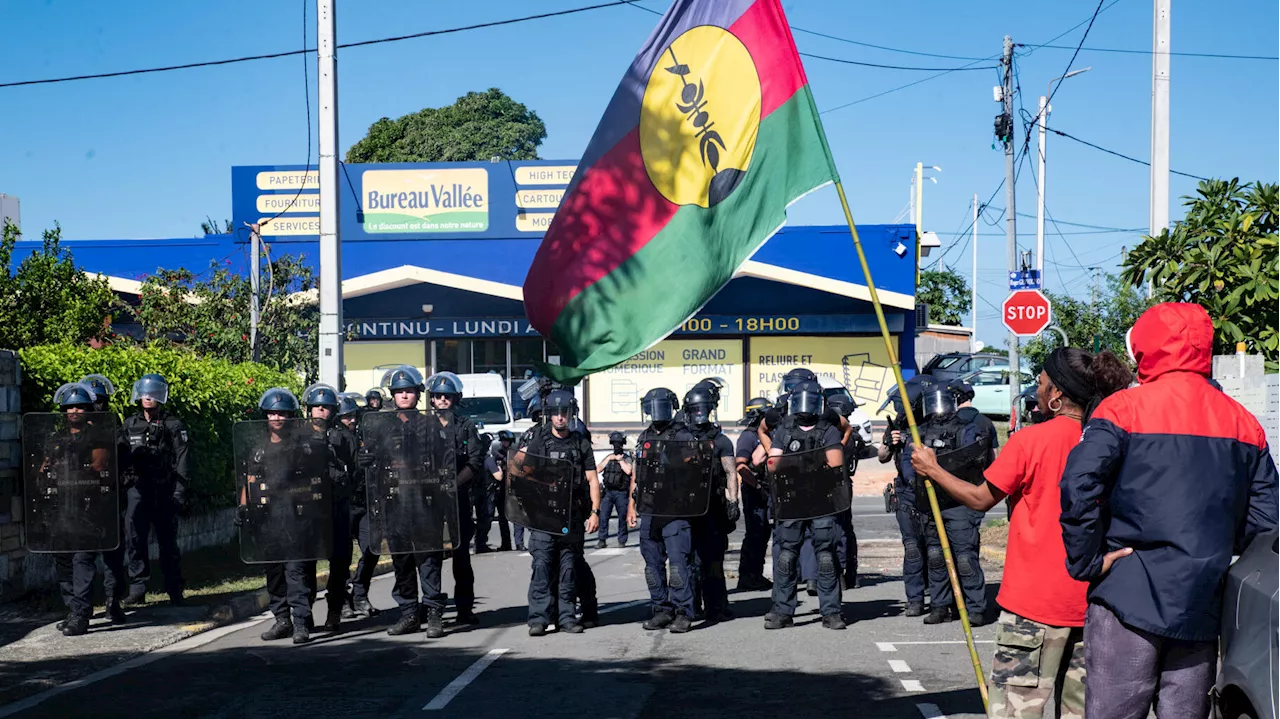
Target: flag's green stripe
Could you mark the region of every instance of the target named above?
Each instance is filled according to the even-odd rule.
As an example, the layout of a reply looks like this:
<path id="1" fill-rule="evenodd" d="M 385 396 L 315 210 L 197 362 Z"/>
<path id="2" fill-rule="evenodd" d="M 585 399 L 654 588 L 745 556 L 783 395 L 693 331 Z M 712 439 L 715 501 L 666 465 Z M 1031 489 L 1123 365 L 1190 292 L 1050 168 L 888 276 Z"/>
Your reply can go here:
<path id="1" fill-rule="evenodd" d="M 554 324 L 551 335 L 560 350 L 564 367 L 548 368 L 562 380 L 571 381 L 626 360 L 672 330 L 722 287 L 762 241 L 785 221 L 785 208 L 792 200 L 834 179 L 829 156 L 807 85 L 761 121 L 752 164 L 742 184 L 724 201 L 710 209 L 685 205 L 642 250 L 571 300 Z"/>

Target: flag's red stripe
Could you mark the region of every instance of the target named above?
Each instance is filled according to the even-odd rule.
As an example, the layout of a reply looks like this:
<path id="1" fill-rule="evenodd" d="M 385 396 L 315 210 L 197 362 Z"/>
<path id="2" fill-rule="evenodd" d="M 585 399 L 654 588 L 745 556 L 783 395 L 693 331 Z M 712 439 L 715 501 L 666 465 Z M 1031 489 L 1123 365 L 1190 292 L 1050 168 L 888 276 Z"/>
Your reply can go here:
<path id="1" fill-rule="evenodd" d="M 761 117 L 767 116 L 787 101 L 802 87 L 808 83 L 786 20 L 778 0 L 758 0 L 729 26 L 729 31 L 740 40 L 751 54 L 759 76 L 762 94 Z"/>
<path id="2" fill-rule="evenodd" d="M 678 208 L 661 195 L 648 179 L 642 160 L 638 129 L 634 129 L 594 165 L 586 170 L 573 193 L 564 199 L 533 261 L 524 286 L 525 310 L 532 324 L 542 332 L 548 332 L 563 309 L 574 296 L 612 271 L 637 252 L 668 223 Z"/>

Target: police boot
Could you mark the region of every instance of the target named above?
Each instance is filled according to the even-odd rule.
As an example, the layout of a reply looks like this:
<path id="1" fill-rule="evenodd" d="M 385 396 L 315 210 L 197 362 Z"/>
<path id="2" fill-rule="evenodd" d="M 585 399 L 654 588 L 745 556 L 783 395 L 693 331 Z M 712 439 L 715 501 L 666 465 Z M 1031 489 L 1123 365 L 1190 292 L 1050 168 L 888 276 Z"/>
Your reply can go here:
<path id="1" fill-rule="evenodd" d="M 69 637 L 83 635 L 88 633 L 89 623 L 89 618 L 88 614 L 78 613 L 72 613 L 67 619 L 61 630 L 62 634 Z"/>
<path id="2" fill-rule="evenodd" d="M 128 595 L 121 602 L 126 606 L 138 606 L 145 602 L 146 591 L 145 587 L 139 587 L 135 586 L 130 588 Z"/>
<path id="3" fill-rule="evenodd" d="M 822 618 L 822 624 L 824 628 L 835 630 L 845 630 L 848 626 L 840 613 L 834 613 L 836 614 L 824 615 Z"/>
<path id="4" fill-rule="evenodd" d="M 260 635 L 261 641 L 273 641 L 283 639 L 293 634 L 293 622 L 289 619 L 284 617 L 275 619 L 275 624 L 265 632 Z"/>
<path id="5" fill-rule="evenodd" d="M 668 628 L 669 632 L 679 634 L 686 633 L 691 630 L 692 624 L 691 618 L 679 613 L 672 621 Z"/>
<path id="6" fill-rule="evenodd" d="M 773 582 L 761 575 L 745 575 L 738 578 L 737 591 L 768 591 L 773 589 Z"/>
<path id="7" fill-rule="evenodd" d="M 297 645 L 311 642 L 310 629 L 305 622 L 303 623 L 295 623 L 292 635 L 292 643 Z"/>
<path id="8" fill-rule="evenodd" d="M 109 601 L 106 606 L 106 616 L 112 625 L 121 625 L 127 623 L 127 617 L 117 601 Z"/>
<path id="9" fill-rule="evenodd" d="M 766 630 L 775 630 L 794 626 L 794 619 L 790 616 L 777 614 L 773 612 L 769 612 L 765 616 L 764 626 Z"/>
<path id="10" fill-rule="evenodd" d="M 577 634 L 583 633 L 585 629 L 579 622 L 571 620 L 562 624 L 558 627 L 558 631 L 562 633 Z"/>
<path id="11" fill-rule="evenodd" d="M 480 621 L 472 609 L 457 609 L 456 620 L 455 620 L 458 625 L 478 625 Z"/>
<path id="12" fill-rule="evenodd" d="M 949 605 L 944 607 L 934 607 L 922 622 L 927 625 L 934 625 L 954 621 L 959 618 L 954 606 Z"/>
<path id="13" fill-rule="evenodd" d="M 642 624 L 642 628 L 646 630 L 657 630 L 665 628 L 673 623 L 674 618 L 671 614 L 664 611 L 656 611 L 651 617 Z"/>
<path id="14" fill-rule="evenodd" d="M 529 636 L 534 637 L 540 637 L 545 636 L 547 629 L 547 625 L 539 623 L 534 624 L 530 624 L 528 631 Z"/>
<path id="15" fill-rule="evenodd" d="M 597 541 L 596 546 L 597 549 L 603 549 L 607 547 L 607 543 L 605 539 L 602 538 Z"/>
<path id="16" fill-rule="evenodd" d="M 527 550 L 523 542 L 519 542 L 515 544 L 515 551 L 523 552 Z"/>
<path id="17" fill-rule="evenodd" d="M 335 633 L 339 630 L 342 615 L 341 609 L 330 609 L 326 616 L 326 620 L 321 628 L 324 632 Z"/>
<path id="18" fill-rule="evenodd" d="M 75 615 L 75 611 L 69 611 L 68 615 L 63 619 L 58 622 L 54 625 L 56 630 L 60 632 L 63 630 Z"/>
<path id="19" fill-rule="evenodd" d="M 923 601 L 909 601 L 904 613 L 906 617 L 918 617 L 925 614 L 925 607 Z"/>
<path id="20" fill-rule="evenodd" d="M 412 607 L 402 611 L 400 616 L 396 623 L 388 629 L 387 634 L 393 636 L 408 634 L 419 631 L 420 625 L 416 607 Z"/>
<path id="21" fill-rule="evenodd" d="M 444 636 L 442 610 L 435 607 L 428 607 L 426 614 L 426 638 L 439 638 Z"/>

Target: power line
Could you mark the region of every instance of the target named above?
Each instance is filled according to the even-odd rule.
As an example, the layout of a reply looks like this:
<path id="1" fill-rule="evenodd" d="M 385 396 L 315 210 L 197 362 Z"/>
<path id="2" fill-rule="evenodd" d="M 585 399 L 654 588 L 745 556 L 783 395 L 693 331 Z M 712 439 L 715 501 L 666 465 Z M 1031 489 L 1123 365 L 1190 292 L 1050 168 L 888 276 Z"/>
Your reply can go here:
<path id="1" fill-rule="evenodd" d="M 1280 57 L 1274 56 L 1246 55 L 1214 53 L 1180 52 L 1174 51 L 1162 53 L 1157 53 L 1151 50 L 1124 49 L 1112 48 L 1082 47 L 1086 51 L 1145 55 L 1162 54 L 1173 56 L 1195 57 L 1202 58 L 1250 60 L 1262 60 L 1273 61 L 1280 60 Z M 1073 47 L 1049 44 L 1029 45 L 1023 45 L 1018 46 L 1026 47 L 1065 50 L 1075 49 Z"/>
<path id="2" fill-rule="evenodd" d="M 923 52 L 891 47 L 858 41 L 798 27 L 790 26 L 792 31 L 829 39 L 854 45 L 910 55 L 948 59 L 974 61 L 979 61 L 990 58 L 980 58 Z"/>
<path id="3" fill-rule="evenodd" d="M 1149 167 L 1150 163 L 1089 142 L 1069 134 L 1046 126 L 1047 131 L 1111 155 L 1136 163 Z M 1170 169 L 1169 173 L 1203 181 L 1209 179 L 1196 175 Z"/>
<path id="4" fill-rule="evenodd" d="M 960 71 L 993 69 L 997 66 L 974 66 L 968 65 L 950 68 L 902 66 L 872 63 L 830 57 L 804 52 L 797 52 L 800 56 L 845 64 L 883 69 L 917 71 L 950 73 Z"/>
<path id="5" fill-rule="evenodd" d="M 315 53 L 314 47 L 305 49 L 175 65 L 102 73 L 1 83 L 0 89 L 14 87 L 40 85 L 156 73 L 187 69 L 225 65 Z M 580 13 L 610 7 L 633 4 L 628 0 L 615 0 L 610 2 L 559 11 L 537 14 L 496 21 L 356 42 L 337 44 L 338 49 L 361 47 L 508 25 Z"/>
<path id="6" fill-rule="evenodd" d="M 922 79 L 918 80 L 849 102 L 818 112 L 821 116 L 830 113 L 869 101 L 892 93 L 897 92 L 951 73 L 960 69 L 964 69 L 969 66 L 967 65 L 955 70 L 946 70 Z M 999 55 L 993 55 L 988 57 L 973 61 L 970 65 L 985 61 L 989 61 L 995 59 Z"/>

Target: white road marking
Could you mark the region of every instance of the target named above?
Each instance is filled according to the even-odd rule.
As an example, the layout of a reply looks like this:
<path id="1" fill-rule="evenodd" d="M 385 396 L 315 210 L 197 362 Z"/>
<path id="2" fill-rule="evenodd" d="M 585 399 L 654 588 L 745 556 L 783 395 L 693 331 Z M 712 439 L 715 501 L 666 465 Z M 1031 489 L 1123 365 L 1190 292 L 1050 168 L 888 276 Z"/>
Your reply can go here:
<path id="1" fill-rule="evenodd" d="M 888 646 L 901 645 L 962 645 L 966 644 L 966 640 L 940 640 L 938 641 L 898 641 Z M 975 640 L 974 644 L 994 644 L 995 640 Z"/>
<path id="2" fill-rule="evenodd" d="M 605 548 L 603 549 L 598 549 L 590 552 L 588 556 L 618 556 L 629 553 L 626 548 Z"/>
<path id="3" fill-rule="evenodd" d="M 912 692 L 921 692 L 925 691 L 920 681 L 916 680 L 900 680 L 902 686 L 904 690 Z"/>
<path id="4" fill-rule="evenodd" d="M 599 610 L 597 615 L 602 615 L 638 606 L 649 603 L 649 600 L 645 600 L 636 600 L 616 605 Z"/>
<path id="5" fill-rule="evenodd" d="M 911 670 L 908 664 L 902 660 L 888 660 L 891 669 L 896 673 L 909 673 Z"/>
<path id="6" fill-rule="evenodd" d="M 938 706 L 930 703 L 918 703 L 916 706 L 921 713 L 924 719 L 947 719 Z"/>
<path id="7" fill-rule="evenodd" d="M 876 642 L 876 645 L 879 650 L 883 652 L 895 652 L 897 651 L 896 647 L 894 643 Z"/>
<path id="8" fill-rule="evenodd" d="M 441 710 L 467 686 L 478 677 L 486 668 L 509 650 L 508 648 L 494 648 L 477 660 L 427 704 L 423 707 L 423 711 L 430 711 Z"/>

